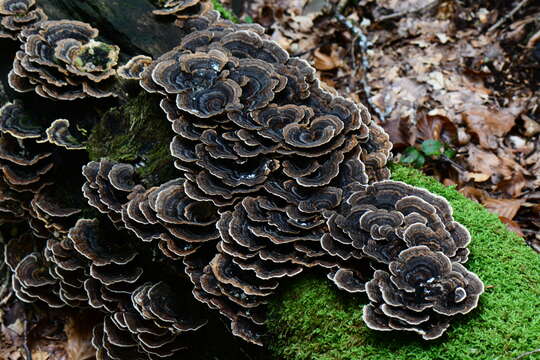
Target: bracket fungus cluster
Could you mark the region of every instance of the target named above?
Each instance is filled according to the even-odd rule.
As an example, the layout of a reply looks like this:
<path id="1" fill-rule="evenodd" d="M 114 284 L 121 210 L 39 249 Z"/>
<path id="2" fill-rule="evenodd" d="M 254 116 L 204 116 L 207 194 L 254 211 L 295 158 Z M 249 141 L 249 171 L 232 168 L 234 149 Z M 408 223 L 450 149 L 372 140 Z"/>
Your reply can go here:
<path id="1" fill-rule="evenodd" d="M 14 40 L 16 40 L 20 32 L 25 28 L 30 27 L 36 23 L 47 20 L 47 16 L 42 9 L 36 6 L 36 0 L 0 0 L 0 38 L 8 38 Z"/>
<path id="2" fill-rule="evenodd" d="M 9 75 L 9 83 L 12 88 L 20 92 L 34 91 L 39 95 L 50 99 L 67 100 L 81 99 L 87 96 L 101 98 L 115 95 L 112 85 L 119 54 L 119 48 L 97 40 L 98 30 L 83 22 L 67 20 L 58 21 L 42 21 L 34 26 L 25 28 L 19 35 L 22 42 L 21 49 L 17 52 L 12 71 Z"/>
<path id="3" fill-rule="evenodd" d="M 19 102 L 5 104 L 0 110 L 0 220 L 22 222 L 27 231 L 11 239 L 5 249 L 6 262 L 13 271 L 13 289 L 22 302 L 44 302 L 53 307 L 90 307 L 102 311 L 103 319 L 94 329 L 93 343 L 99 359 L 151 359 L 167 357 L 185 351 L 215 313 L 225 317 L 231 333 L 258 346 L 264 343 L 265 305 L 284 278 L 296 276 L 307 268 L 322 267 L 338 287 L 349 292 L 367 292 L 370 302 L 364 309 L 364 321 L 372 329 L 417 331 L 425 339 L 439 338 L 448 327 L 452 316 L 469 312 L 477 305 L 483 283 L 463 266 L 468 258 L 469 232 L 452 218 L 452 209 L 442 197 L 389 179 L 388 160 L 392 146 L 385 131 L 373 122 L 365 108 L 337 95 L 318 80 L 314 70 L 306 61 L 293 57 L 264 35 L 262 26 L 226 22 L 203 0 L 170 0 L 153 15 L 170 18 L 186 32 L 175 48 L 156 59 L 139 54 L 117 68 L 120 48 L 97 40 L 98 31 L 86 23 L 70 20 L 29 22 L 17 37 L 22 44 L 9 75 L 9 85 L 19 92 L 33 91 L 48 101 L 75 100 L 113 96 L 120 82 L 137 80 L 142 91 L 156 94 L 173 134 L 167 140 L 169 156 L 176 173 L 151 186 L 137 172 L 142 163 L 132 159 L 86 159 L 85 140 L 67 119 L 34 122 Z M 75 174 L 68 179 L 82 189 L 68 199 L 58 196 L 62 190 L 54 175 L 66 162 Z M 36 11 L 34 1 L 0 1 L 0 13 L 6 20 L 5 9 L 21 14 Z"/>

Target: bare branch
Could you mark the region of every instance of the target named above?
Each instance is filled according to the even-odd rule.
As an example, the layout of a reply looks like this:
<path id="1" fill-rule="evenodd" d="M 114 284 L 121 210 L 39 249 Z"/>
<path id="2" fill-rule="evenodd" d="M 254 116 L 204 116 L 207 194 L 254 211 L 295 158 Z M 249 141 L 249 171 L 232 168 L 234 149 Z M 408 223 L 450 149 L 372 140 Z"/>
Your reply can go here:
<path id="1" fill-rule="evenodd" d="M 487 33 L 490 33 L 494 31 L 498 28 L 505 22 L 509 19 L 513 17 L 517 12 L 529 2 L 529 0 L 523 0 L 507 14 L 500 19 L 492 26 L 488 29 Z"/>

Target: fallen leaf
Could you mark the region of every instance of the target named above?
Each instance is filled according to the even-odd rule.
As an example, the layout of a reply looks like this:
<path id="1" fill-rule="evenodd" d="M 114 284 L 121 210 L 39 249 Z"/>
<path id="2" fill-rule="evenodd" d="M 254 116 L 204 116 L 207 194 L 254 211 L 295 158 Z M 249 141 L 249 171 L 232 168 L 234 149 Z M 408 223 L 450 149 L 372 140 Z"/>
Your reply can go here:
<path id="1" fill-rule="evenodd" d="M 468 162 L 474 173 L 480 173 L 491 176 L 496 175 L 502 179 L 510 179 L 514 172 L 514 168 L 511 163 L 490 152 L 484 151 L 472 145 L 467 146 L 468 154 Z"/>
<path id="2" fill-rule="evenodd" d="M 520 197 L 523 193 L 523 189 L 527 186 L 527 181 L 524 176 L 522 172 L 518 172 L 509 179 L 505 179 L 501 181 L 496 185 L 496 189 L 500 191 L 504 192 L 514 198 Z"/>
<path id="3" fill-rule="evenodd" d="M 414 145 L 415 141 L 415 134 L 411 131 L 412 125 L 408 119 L 409 118 L 399 118 L 399 119 L 387 121 L 383 125 L 384 130 L 389 134 L 390 140 L 393 144 L 393 148 L 396 149 Z"/>
<path id="4" fill-rule="evenodd" d="M 529 117 L 525 115 L 521 115 L 524 122 L 524 126 L 525 130 L 524 135 L 531 137 L 539 133 L 540 133 L 540 124 L 536 121 Z"/>
<path id="5" fill-rule="evenodd" d="M 491 175 L 490 174 L 480 173 L 471 172 L 467 172 L 466 175 L 468 177 L 467 181 L 471 180 L 475 182 L 484 182 L 490 179 Z"/>
<path id="6" fill-rule="evenodd" d="M 48 360 L 49 358 L 49 353 L 42 351 L 38 350 L 38 351 L 32 353 L 32 360 Z"/>
<path id="7" fill-rule="evenodd" d="M 94 359 L 95 355 L 95 350 L 91 343 L 92 333 L 92 324 L 73 317 L 70 317 L 66 322 L 64 329 L 67 337 L 66 351 L 68 355 L 68 360 L 87 360 Z"/>
<path id="8" fill-rule="evenodd" d="M 468 198 L 476 201 L 480 203 L 481 203 L 486 199 L 489 197 L 489 196 L 486 191 L 470 186 L 466 186 L 458 190 L 461 193 Z"/>
<path id="9" fill-rule="evenodd" d="M 514 218 L 518 211 L 525 202 L 525 200 L 519 199 L 502 199 L 488 198 L 484 199 L 483 203 L 489 211 L 510 220 Z"/>
<path id="10" fill-rule="evenodd" d="M 492 110 L 485 106 L 473 106 L 462 114 L 463 119 L 472 133 L 474 133 L 478 138 L 481 147 L 485 149 L 495 149 L 498 145 L 495 137 L 501 137 L 508 133 L 515 124 L 516 115 L 508 110 Z"/>
<path id="11" fill-rule="evenodd" d="M 416 130 L 417 128 L 417 134 L 419 139 L 424 140 L 432 139 L 437 140 L 441 140 L 446 144 L 453 144 L 457 139 L 457 127 L 447 117 L 439 115 L 432 116 L 428 115 L 424 115 L 418 120 Z"/>
<path id="12" fill-rule="evenodd" d="M 342 64 L 342 60 L 333 54 L 329 55 L 322 53 L 320 49 L 316 49 L 314 53 L 314 65 L 317 70 L 324 71 L 332 70 L 336 68 Z"/>
<path id="13" fill-rule="evenodd" d="M 524 234 L 519 224 L 515 221 L 509 219 L 503 216 L 499 216 L 499 219 L 506 225 L 509 230 L 515 233 L 521 237 L 524 237 Z"/>

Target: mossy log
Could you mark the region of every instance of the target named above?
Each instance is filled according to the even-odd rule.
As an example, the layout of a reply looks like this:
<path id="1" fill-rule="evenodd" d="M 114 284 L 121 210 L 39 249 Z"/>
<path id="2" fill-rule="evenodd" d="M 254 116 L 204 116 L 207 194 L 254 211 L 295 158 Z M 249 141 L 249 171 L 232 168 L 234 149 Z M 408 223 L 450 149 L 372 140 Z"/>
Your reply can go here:
<path id="1" fill-rule="evenodd" d="M 446 198 L 453 205 L 455 219 L 468 228 L 473 239 L 470 245 L 471 255 L 467 267 L 481 278 L 486 286 L 486 292 L 481 296 L 478 308 L 454 322 L 443 337 L 435 341 L 427 342 L 412 334 L 377 332 L 366 327 L 362 320 L 362 306 L 368 302 L 366 297 L 342 292 L 319 276 L 299 277 L 282 288 L 281 295 L 273 299 L 268 324 L 272 339 L 271 348 L 276 358 L 289 360 L 314 359 L 422 360 L 511 359 L 540 348 L 540 257 L 525 245 L 524 241 L 505 227 L 494 214 L 490 213 L 480 205 L 466 198 L 454 189 L 445 186 L 413 169 L 394 165 L 392 179 L 427 189 Z M 540 359 L 540 353 L 532 353 L 522 359 Z"/>
<path id="2" fill-rule="evenodd" d="M 149 0 L 40 0 L 39 5 L 43 7 L 51 20 L 68 19 L 84 21 L 99 29 L 100 35 L 121 48 L 123 53 L 131 55 L 148 54 L 156 57 L 176 46 L 182 33 L 180 29 L 172 24 L 172 20 L 168 21 L 158 21 L 151 11 L 157 7 Z"/>

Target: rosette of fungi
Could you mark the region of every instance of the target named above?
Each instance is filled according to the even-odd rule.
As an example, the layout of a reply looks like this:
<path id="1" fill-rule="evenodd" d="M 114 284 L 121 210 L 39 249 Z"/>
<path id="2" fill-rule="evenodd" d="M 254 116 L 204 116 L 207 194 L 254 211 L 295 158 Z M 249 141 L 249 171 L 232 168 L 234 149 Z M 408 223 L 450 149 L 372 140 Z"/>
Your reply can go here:
<path id="1" fill-rule="evenodd" d="M 39 22 L 47 20 L 47 16 L 40 7 L 36 7 L 36 0 L 0 0 L 0 38 L 8 38 L 16 40 L 18 35 L 23 29 L 28 28 Z"/>
<path id="2" fill-rule="evenodd" d="M 264 305 L 267 296 L 271 295 L 278 285 L 277 279 L 259 279 L 252 273 L 242 269 L 232 261 L 232 257 L 222 253 L 215 255 L 215 250 L 210 247 L 205 247 L 197 252 L 184 257 L 185 270 L 194 286 L 193 294 L 197 300 L 206 304 L 211 308 L 216 310 L 230 321 L 230 330 L 234 335 L 254 344 L 262 345 L 263 325 L 266 317 Z"/>
<path id="3" fill-rule="evenodd" d="M 146 68 L 151 64 L 153 60 L 151 57 L 143 55 L 139 55 L 132 58 L 125 64 L 117 68 L 117 74 L 122 78 L 128 80 L 141 80 L 142 74 Z"/>
<path id="4" fill-rule="evenodd" d="M 53 160 L 54 149 L 51 145 L 46 143 L 46 138 L 43 127 L 39 124 L 32 122 L 32 116 L 26 113 L 22 103 L 18 102 L 7 103 L 0 108 L 0 166 L 2 173 L 0 181 L 0 213 L 2 222 L 22 221 L 30 219 L 31 227 L 36 228 L 36 233 L 47 233 L 40 224 L 35 215 L 30 204 L 33 197 L 38 195 L 50 182 L 50 175 L 54 167 Z"/>
<path id="5" fill-rule="evenodd" d="M 230 211 L 223 212 L 217 225 L 222 239 L 218 244 L 219 253 L 212 258 L 213 252 L 199 253 L 187 256 L 184 260 L 187 272 L 195 286 L 194 294 L 199 299 L 218 311 L 230 320 L 232 333 L 250 342 L 261 345 L 264 331 L 265 307 L 268 297 L 273 294 L 279 283 L 280 279 L 297 275 L 306 267 L 321 266 L 332 267 L 334 262 L 320 246 L 320 239 L 324 231 L 325 221 L 320 214 L 301 214 L 297 207 L 279 198 L 272 199 L 260 196 L 245 198 Z"/>
<path id="6" fill-rule="evenodd" d="M 177 159 L 176 165 L 186 179 L 186 191 L 190 197 L 199 200 L 210 200 L 220 207 L 230 206 L 244 197 L 256 193 L 268 193 L 278 196 L 295 197 L 291 201 L 301 203 L 304 210 L 314 212 L 323 210 L 310 208 L 307 204 L 320 193 L 327 194 L 334 200 L 324 206 L 337 206 L 341 200 L 339 187 L 343 185 L 342 172 L 362 183 L 368 182 L 361 159 L 362 143 L 368 141 L 370 118 L 364 108 L 324 90 L 314 76 L 314 70 L 304 61 L 292 59 L 276 43 L 262 39 L 258 27 L 240 30 L 220 23 L 205 30 L 193 32 L 175 49 L 155 61 L 144 71 L 141 85 L 148 91 L 165 95 L 162 105 L 177 134 L 171 144 L 171 153 Z"/>
<path id="7" fill-rule="evenodd" d="M 82 189 L 83 193 L 89 204 L 99 210 L 102 214 L 107 214 L 111 221 L 122 228 L 121 220 L 122 206 L 129 201 L 128 196 L 131 192 L 136 190 L 135 171 L 134 167 L 128 164 L 118 163 L 104 159 L 98 161 L 91 161 L 83 167 L 82 172 L 86 180 L 83 185 Z"/>
<path id="8" fill-rule="evenodd" d="M 103 159 L 99 162 L 91 162 L 82 169 L 87 180 L 83 186 L 83 191 L 89 203 L 103 213 L 107 214 L 119 227 L 124 227 L 132 232 L 140 239 L 145 242 L 157 241 L 160 249 L 165 256 L 174 259 L 193 253 L 205 243 L 217 240 L 220 236 L 215 224 L 220 219 L 217 209 L 211 201 L 196 201 L 186 195 L 184 188 L 185 181 L 181 179 L 174 179 L 158 186 L 147 189 L 139 185 L 134 166 L 124 163 L 117 163 Z"/>
<path id="9" fill-rule="evenodd" d="M 25 112 L 23 105 L 19 102 L 5 104 L 0 110 L 0 161 L 2 172 L 2 179 L 9 187 L 15 191 L 24 192 L 37 192 L 40 188 L 44 186 L 44 177 L 53 169 L 53 164 L 51 159 L 52 153 L 52 146 L 45 143 L 46 139 L 43 128 L 37 124 L 33 124 L 27 121 L 30 115 Z"/>
<path id="10" fill-rule="evenodd" d="M 454 221 L 449 203 L 443 198 L 421 189 L 400 182 L 390 181 L 384 181 L 365 186 L 357 186 L 338 211 L 326 213 L 329 231 L 322 239 L 322 247 L 340 263 L 340 268 L 330 273 L 329 277 L 341 288 L 351 292 L 365 291 L 365 282 L 371 278 L 372 268 L 381 268 L 395 260 L 402 250 L 419 245 L 424 245 L 435 251 L 439 251 L 455 262 L 466 263 L 469 252 L 467 246 L 470 241 L 470 235 L 465 227 Z M 374 266 L 365 266 L 371 262 Z"/>
<path id="11" fill-rule="evenodd" d="M 202 246 L 208 243 L 214 244 L 219 237 L 219 233 L 216 226 L 219 216 L 217 209 L 210 201 L 196 201 L 187 196 L 185 192 L 183 179 L 174 179 L 159 186 L 144 190 L 134 192 L 127 197 L 131 200 L 122 207 L 122 218 L 124 226 L 135 233 L 137 237 L 146 242 L 156 239 L 159 247 L 164 255 L 170 258 L 175 259 L 194 253 Z"/>
<path id="12" fill-rule="evenodd" d="M 46 259 L 41 252 L 37 250 L 43 248 L 44 240 L 36 237 L 30 232 L 26 232 L 21 235 L 13 238 L 5 245 L 4 254 L 4 261 L 8 266 L 12 272 L 12 288 L 16 297 L 24 303 L 45 302 L 48 306 L 56 308 L 61 307 L 65 305 L 60 296 L 60 290 L 58 282 L 50 272 L 51 265 Z"/>
<path id="13" fill-rule="evenodd" d="M 457 262 L 453 262 L 440 251 L 433 251 L 425 245 L 411 247 L 401 252 L 397 258 L 389 264 L 389 271 L 377 270 L 373 279 L 367 283 L 366 288 L 370 303 L 364 307 L 363 318 L 368 327 L 381 331 L 397 330 L 412 331 L 422 335 L 423 339 L 430 340 L 440 337 L 449 326 L 449 319 L 458 314 L 466 314 L 477 306 L 479 297 L 484 289 L 483 284 L 476 275 Z"/>
<path id="14" fill-rule="evenodd" d="M 203 306 L 190 296 L 186 296 L 190 288 L 184 288 L 185 283 L 176 281 L 174 285 L 164 281 L 160 281 L 155 283 L 149 282 L 143 284 L 133 291 L 130 303 L 122 304 L 118 310 L 105 317 L 104 322 L 95 327 L 92 342 L 97 351 L 97 359 L 155 359 L 169 357 L 189 349 L 197 330 L 204 326 L 206 322 Z"/>
<path id="15" fill-rule="evenodd" d="M 235 334 L 255 343 L 261 343 L 260 330 L 265 299 L 277 287 L 280 277 L 297 275 L 304 266 L 336 266 L 335 262 L 321 246 L 320 240 L 326 231 L 325 211 L 339 208 L 349 188 L 369 183 L 367 172 L 376 174 L 380 180 L 387 177 L 386 162 L 390 148 L 388 138 L 381 129 L 373 125 L 365 108 L 325 90 L 315 77 L 315 70 L 303 60 L 292 58 L 274 42 L 264 39 L 262 28 L 255 26 L 238 26 L 211 17 L 210 13 L 201 18 L 190 34 L 183 38 L 179 46 L 145 67 L 140 83 L 145 90 L 163 95 L 162 106 L 176 134 L 169 148 L 181 177 L 185 179 L 183 187 L 186 196 L 195 201 L 211 202 L 221 216 L 218 225 L 220 232 L 219 255 L 205 247 L 185 257 L 186 271 L 194 283 L 196 297 L 231 319 L 231 329 Z M 147 216 L 141 223 L 150 223 Z"/>
<path id="16" fill-rule="evenodd" d="M 73 226 L 83 203 L 83 198 L 74 191 L 68 195 L 65 193 L 73 190 L 69 185 L 59 190 L 59 184 L 64 185 L 64 180 L 55 180 L 55 176 L 62 163 L 69 162 L 74 168 L 63 169 L 66 181 L 72 184 L 83 181 L 78 168 L 78 158 L 66 153 L 48 138 L 47 134 L 51 128 L 47 121 L 25 111 L 23 103 L 16 101 L 4 105 L 0 110 L 0 167 L 3 175 L 0 181 L 0 210 L 2 214 L 6 213 L 28 221 L 31 228 L 36 236 L 47 238 L 51 233 L 58 232 L 67 233 L 68 229 Z"/>
<path id="17" fill-rule="evenodd" d="M 134 260 L 137 254 L 130 238 L 102 225 L 96 220 L 80 219 L 67 235 L 59 234 L 55 237 L 51 236 L 45 240 L 34 236 L 30 233 L 11 240 L 6 247 L 6 261 L 13 270 L 13 285 L 18 298 L 26 302 L 41 300 L 54 307 L 68 305 L 74 307 L 92 307 L 107 312 L 116 311 L 119 303 L 129 301 L 132 291 L 138 286 L 138 282 L 142 275 L 142 269 Z"/>
<path id="18" fill-rule="evenodd" d="M 88 97 L 102 98 L 115 95 L 113 87 L 114 83 L 119 52 L 119 47 L 96 40 L 99 31 L 84 22 L 64 20 L 58 21 L 45 21 L 38 23 L 35 27 L 23 30 L 19 36 L 23 43 L 21 48 L 16 54 L 12 69 L 9 74 L 9 83 L 12 88 L 20 92 L 34 91 L 39 95 L 50 99 L 67 100 L 73 100 Z"/>

